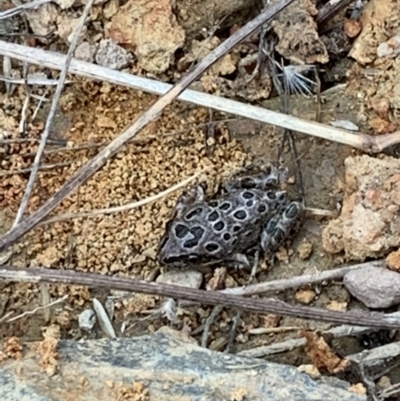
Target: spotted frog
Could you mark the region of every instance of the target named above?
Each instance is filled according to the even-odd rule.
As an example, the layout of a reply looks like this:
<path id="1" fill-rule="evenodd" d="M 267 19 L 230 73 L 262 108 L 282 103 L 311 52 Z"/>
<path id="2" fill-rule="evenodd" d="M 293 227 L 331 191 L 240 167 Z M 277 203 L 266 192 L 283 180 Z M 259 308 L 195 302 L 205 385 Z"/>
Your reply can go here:
<path id="1" fill-rule="evenodd" d="M 195 265 L 207 265 L 224 261 L 228 266 L 243 267 L 250 267 L 247 254 L 260 248 L 267 254 L 273 254 L 288 236 L 297 221 L 302 214 L 303 208 L 301 202 L 289 202 L 285 191 L 279 190 L 283 175 L 281 170 L 271 168 L 259 174 L 244 176 L 236 179 L 225 185 L 225 194 L 218 198 L 207 201 L 202 186 L 197 186 L 181 196 L 176 205 L 174 217 L 167 223 L 165 233 L 160 243 L 158 251 L 158 260 L 161 264 L 176 267 Z"/>

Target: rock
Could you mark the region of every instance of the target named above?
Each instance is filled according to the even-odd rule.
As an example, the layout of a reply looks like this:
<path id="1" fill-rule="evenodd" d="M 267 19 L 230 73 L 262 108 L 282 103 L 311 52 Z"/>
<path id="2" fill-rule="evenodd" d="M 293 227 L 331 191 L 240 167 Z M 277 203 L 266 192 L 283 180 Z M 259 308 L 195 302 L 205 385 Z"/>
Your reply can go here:
<path id="1" fill-rule="evenodd" d="M 340 217 L 330 222 L 322 233 L 324 250 L 333 253 L 344 252 L 349 259 L 362 261 L 368 257 L 376 258 L 383 255 L 392 249 L 400 246 L 400 216 L 398 212 L 400 207 L 400 160 L 392 157 L 376 158 L 365 156 L 348 157 L 345 161 L 345 181 L 346 189 Z"/>
<path id="2" fill-rule="evenodd" d="M 191 288 L 195 288 L 199 289 L 203 279 L 202 273 L 196 270 L 181 270 L 183 271 L 175 270 L 169 270 L 159 275 L 156 280 L 157 283 L 161 283 L 177 285 Z"/>
<path id="3" fill-rule="evenodd" d="M 87 42 L 83 42 L 77 46 L 74 54 L 75 58 L 88 62 L 93 63 L 96 50 L 96 47 Z"/>
<path id="4" fill-rule="evenodd" d="M 373 266 L 369 266 L 362 269 L 351 271 L 344 276 L 344 284 L 348 291 L 356 298 L 365 304 L 368 308 L 387 308 L 400 303 L 400 274 L 390 270 Z"/>
<path id="5" fill-rule="evenodd" d="M 40 356 L 33 352 L 28 353 L 22 360 L 17 361 L 10 359 L 0 365 L 0 399 L 13 401 L 28 400 L 41 401 L 75 399 L 81 401 L 90 401 L 97 400 L 100 393 L 102 401 L 113 401 L 119 398 L 115 395 L 123 388 L 140 390 L 142 394 L 146 392 L 147 397 L 141 399 L 170 401 L 180 399 L 191 401 L 219 401 L 244 399 L 248 401 L 265 400 L 275 401 L 288 400 L 288 393 L 291 401 L 316 400 L 366 401 L 366 396 L 353 394 L 349 390 L 350 383 L 331 378 L 325 378 L 315 381 L 306 374 L 300 372 L 294 367 L 243 357 L 216 352 L 198 346 L 194 340 L 183 334 L 164 327 L 155 334 L 132 338 L 122 338 L 117 341 L 108 339 L 80 341 L 60 341 L 58 346 L 59 364 L 58 376 L 50 378 L 37 367 Z"/>
<path id="6" fill-rule="evenodd" d="M 34 34 L 43 37 L 37 39 L 43 42 L 48 41 L 44 37 L 45 37 L 55 30 L 56 26 L 56 22 L 59 12 L 59 11 L 55 5 L 51 3 L 47 3 L 40 6 L 35 9 L 30 9 L 25 15 Z"/>
<path id="7" fill-rule="evenodd" d="M 387 264 L 390 269 L 395 271 L 400 272 L 400 249 L 399 249 L 396 251 L 392 252 L 387 256 L 386 261 Z M 0 264 L 1 266 L 1 261 Z"/>
<path id="8" fill-rule="evenodd" d="M 79 328 L 86 331 L 91 332 L 96 322 L 96 316 L 95 312 L 91 309 L 87 309 L 85 310 L 79 314 L 78 320 Z"/>
<path id="9" fill-rule="evenodd" d="M 95 57 L 97 64 L 101 65 L 101 66 L 117 70 L 119 70 L 125 67 L 130 63 L 132 59 L 132 55 L 130 54 L 123 48 L 110 39 L 105 39 L 100 41 L 100 45 Z"/>
<path id="10" fill-rule="evenodd" d="M 172 62 L 175 51 L 179 48 L 183 46 L 185 37 L 184 31 L 177 22 L 175 16 L 172 12 L 172 5 L 170 0 L 129 0 L 113 17 L 111 22 L 106 27 L 107 35 L 117 43 L 122 44 L 133 51 L 138 60 L 138 66 L 149 72 L 156 73 L 161 73 L 166 71 Z"/>

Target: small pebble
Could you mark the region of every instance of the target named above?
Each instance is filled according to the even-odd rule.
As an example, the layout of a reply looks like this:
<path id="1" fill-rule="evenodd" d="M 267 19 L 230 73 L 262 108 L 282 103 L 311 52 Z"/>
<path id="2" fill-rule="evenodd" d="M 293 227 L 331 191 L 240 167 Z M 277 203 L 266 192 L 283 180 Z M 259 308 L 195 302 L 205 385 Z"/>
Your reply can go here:
<path id="1" fill-rule="evenodd" d="M 96 316 L 95 312 L 91 309 L 86 309 L 79 315 L 78 320 L 79 328 L 88 332 L 91 332 L 96 322 Z"/>
<path id="2" fill-rule="evenodd" d="M 158 276 L 156 280 L 157 283 L 171 284 L 186 287 L 199 289 L 203 279 L 202 273 L 196 270 L 181 270 L 183 271 L 175 270 L 171 270 L 163 273 Z"/>
<path id="3" fill-rule="evenodd" d="M 316 295 L 315 291 L 311 290 L 300 290 L 296 292 L 295 297 L 298 302 L 305 304 L 310 304 L 314 299 Z"/>

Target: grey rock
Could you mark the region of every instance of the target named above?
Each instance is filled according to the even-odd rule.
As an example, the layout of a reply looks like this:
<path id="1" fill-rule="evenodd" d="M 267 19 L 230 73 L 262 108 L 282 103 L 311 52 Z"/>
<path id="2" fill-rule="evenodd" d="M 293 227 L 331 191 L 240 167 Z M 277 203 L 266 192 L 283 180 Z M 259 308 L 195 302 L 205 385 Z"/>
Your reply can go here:
<path id="1" fill-rule="evenodd" d="M 368 308 L 387 308 L 400 303 L 400 274 L 396 272 L 383 268 L 372 266 L 368 266 L 362 269 L 351 271 L 344 276 L 344 284 L 348 291 L 356 298 L 365 304 Z"/>
<path id="2" fill-rule="evenodd" d="M 133 56 L 123 48 L 110 39 L 103 39 L 101 41 L 95 58 L 97 63 L 102 66 L 117 70 L 127 67 L 132 60 Z"/>
<path id="3" fill-rule="evenodd" d="M 131 387 L 134 382 L 140 382 L 148 393 L 148 400 L 174 401 L 184 399 L 190 401 L 227 401 L 240 396 L 247 401 L 265 400 L 274 401 L 332 400 L 351 401 L 365 401 L 367 397 L 349 392 L 349 383 L 333 379 L 314 380 L 294 367 L 278 364 L 256 359 L 224 354 L 199 347 L 193 339 L 165 327 L 154 334 L 136 338 L 91 340 L 79 342 L 71 340 L 59 342 L 59 374 L 50 378 L 41 371 L 38 362 L 40 355 L 33 353 L 24 356 L 21 361 L 7 360 L 0 365 L 0 400 L 21 401 L 25 395 L 34 401 L 54 401 L 72 399 L 83 401 L 115 401 L 119 382 Z"/>
<path id="4" fill-rule="evenodd" d="M 89 308 L 80 313 L 78 320 L 79 328 L 88 332 L 92 331 L 93 328 L 96 322 L 96 316 L 95 312 L 91 309 Z"/>

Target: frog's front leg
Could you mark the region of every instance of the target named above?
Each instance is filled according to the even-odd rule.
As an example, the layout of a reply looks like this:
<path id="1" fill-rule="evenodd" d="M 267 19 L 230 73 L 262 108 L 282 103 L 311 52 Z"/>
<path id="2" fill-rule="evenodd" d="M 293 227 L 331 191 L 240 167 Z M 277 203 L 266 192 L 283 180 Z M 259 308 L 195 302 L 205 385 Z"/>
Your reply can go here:
<path id="1" fill-rule="evenodd" d="M 261 247 L 267 255 L 277 251 L 279 247 L 289 235 L 294 226 L 301 216 L 304 208 L 301 202 L 292 202 L 282 210 L 284 211 L 277 214 L 269 220 L 261 236 Z"/>

